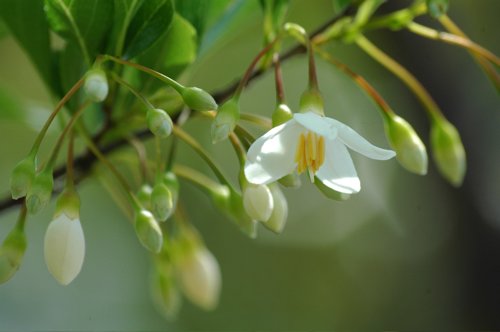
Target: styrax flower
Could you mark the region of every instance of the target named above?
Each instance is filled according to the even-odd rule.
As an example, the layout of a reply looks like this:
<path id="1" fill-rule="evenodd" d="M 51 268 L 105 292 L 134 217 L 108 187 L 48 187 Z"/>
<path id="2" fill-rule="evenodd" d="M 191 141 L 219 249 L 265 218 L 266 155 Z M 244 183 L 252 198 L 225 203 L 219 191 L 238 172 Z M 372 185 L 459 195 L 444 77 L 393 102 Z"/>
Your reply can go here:
<path id="1" fill-rule="evenodd" d="M 395 152 L 377 147 L 370 143 L 350 127 L 334 119 L 322 116 L 312 112 L 294 114 L 293 118 L 285 123 L 272 129 L 254 142 L 249 148 L 245 168 L 245 175 L 249 182 L 256 184 L 267 184 L 273 182 L 297 169 L 299 174 L 307 170 L 313 183 L 315 176 L 324 184 L 330 188 L 339 192 L 350 194 L 360 192 L 360 182 L 347 147 L 372 159 L 381 160 L 386 160 L 396 156 Z"/>

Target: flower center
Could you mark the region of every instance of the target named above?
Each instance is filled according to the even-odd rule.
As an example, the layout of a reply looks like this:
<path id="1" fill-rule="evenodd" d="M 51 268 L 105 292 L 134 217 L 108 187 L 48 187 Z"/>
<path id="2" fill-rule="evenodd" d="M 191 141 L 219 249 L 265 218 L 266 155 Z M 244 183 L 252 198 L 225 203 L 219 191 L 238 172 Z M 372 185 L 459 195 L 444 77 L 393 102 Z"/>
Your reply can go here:
<path id="1" fill-rule="evenodd" d="M 322 165 L 325 159 L 325 148 L 324 137 L 310 131 L 305 132 L 307 133 L 301 133 L 298 140 L 296 151 L 295 160 L 297 164 L 297 170 L 300 175 L 303 172 L 307 169 L 309 171 L 309 175 L 312 183 L 314 180 L 314 175 Z"/>

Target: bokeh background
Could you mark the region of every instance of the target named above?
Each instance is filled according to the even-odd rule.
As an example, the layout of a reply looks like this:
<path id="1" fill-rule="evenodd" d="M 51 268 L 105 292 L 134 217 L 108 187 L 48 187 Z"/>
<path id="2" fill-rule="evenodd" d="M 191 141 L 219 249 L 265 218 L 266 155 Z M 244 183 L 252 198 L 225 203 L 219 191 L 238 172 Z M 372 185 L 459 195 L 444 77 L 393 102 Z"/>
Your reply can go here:
<path id="1" fill-rule="evenodd" d="M 150 257 L 138 242 L 131 225 L 95 177 L 86 180 L 80 187 L 82 202 L 81 218 L 87 242 L 87 253 L 82 273 L 67 287 L 60 286 L 48 273 L 43 260 L 43 237 L 54 206 L 27 220 L 28 249 L 22 267 L 13 279 L 0 287 L 0 330 L 152 330 L 183 331 L 206 330 L 340 330 L 500 329 L 500 103 L 497 92 L 467 53 L 461 49 L 421 38 L 405 31 L 395 32 L 383 31 L 368 34 L 372 40 L 415 73 L 459 130 L 468 155 L 468 170 L 463 187 L 454 190 L 438 174 L 431 163 L 428 176 L 422 177 L 405 172 L 395 161 L 380 162 L 354 156 L 363 187 L 362 192 L 344 203 L 328 200 L 305 180 L 300 190 L 284 189 L 289 202 L 289 221 L 282 235 L 276 236 L 261 227 L 257 240 L 248 239 L 214 208 L 206 197 L 189 184 L 183 184 L 181 194 L 191 220 L 201 232 L 209 249 L 216 255 L 222 269 L 223 287 L 219 307 L 208 314 L 185 301 L 177 321 L 167 321 L 154 309 L 149 292 Z M 10 170 L 27 152 L 54 104 L 29 61 L 2 25 L 0 31 L 0 193 L 7 195 Z M 231 29 L 210 49 L 201 49 L 200 59 L 182 79 L 212 91 L 225 86 L 241 74 L 261 46 L 261 16 L 256 1 L 248 1 L 238 20 L 238 28 Z M 374 105 L 352 81 L 334 68 L 318 60 L 320 87 L 325 96 L 328 115 L 349 124 L 377 145 L 387 147 L 381 120 Z M 329 50 L 369 80 L 382 94 L 396 111 L 411 122 L 427 144 L 429 131 L 428 122 L 417 100 L 399 81 L 353 45 L 340 45 Z M 450 15 L 471 38 L 499 55 L 500 0 L 451 0 Z M 273 75 L 266 75 L 245 91 L 242 101 L 243 111 L 269 115 L 274 107 Z M 294 0 L 288 18 L 312 30 L 331 16 L 332 6 L 329 0 L 300 1 Z M 292 107 L 298 107 L 298 97 L 307 84 L 305 57 L 300 56 L 283 64 L 287 99 Z M 227 142 L 208 148 L 225 168 L 234 174 L 236 161 Z M 186 126 L 202 141 L 209 142 L 209 125 L 204 120 L 196 120 Z M 15 223 L 17 213 L 14 209 L 0 213 L 0 240 Z M 182 149 L 183 160 L 199 164 L 199 159 L 187 149 Z M 391 1 L 383 10 L 396 9 Z M 431 19 L 423 19 L 424 24 L 435 25 Z"/>

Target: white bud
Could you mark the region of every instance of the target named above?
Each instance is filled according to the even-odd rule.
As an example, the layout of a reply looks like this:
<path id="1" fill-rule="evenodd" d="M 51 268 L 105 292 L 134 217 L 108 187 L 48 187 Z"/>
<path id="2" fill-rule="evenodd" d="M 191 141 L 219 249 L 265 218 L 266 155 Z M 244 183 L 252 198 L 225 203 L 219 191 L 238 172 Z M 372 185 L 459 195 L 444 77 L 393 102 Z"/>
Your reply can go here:
<path id="1" fill-rule="evenodd" d="M 266 222 L 270 217 L 273 211 L 274 206 L 274 202 L 273 197 L 269 188 L 265 185 L 260 185 L 248 184 L 244 190 L 243 195 L 243 204 L 246 212 L 252 219 L 257 220 L 262 222 Z"/>
<path id="2" fill-rule="evenodd" d="M 269 185 L 270 190 L 273 198 L 274 206 L 272 213 L 268 221 L 264 225 L 265 227 L 278 234 L 282 232 L 286 223 L 288 215 L 288 207 L 287 200 L 285 196 L 277 184 L 275 183 Z"/>
<path id="3" fill-rule="evenodd" d="M 63 285 L 68 285 L 79 273 L 83 264 L 85 253 L 85 242 L 83 232 L 79 218 L 71 219 L 64 213 L 61 213 L 50 223 L 45 235 L 44 246 L 45 261 L 49 271 L 56 280 Z"/>
<path id="4" fill-rule="evenodd" d="M 105 100 L 108 94 L 109 89 L 106 74 L 103 70 L 95 68 L 87 72 L 85 79 L 84 85 L 84 89 L 89 99 L 95 102 L 101 102 Z"/>
<path id="5" fill-rule="evenodd" d="M 186 297 L 193 303 L 206 310 L 212 310 L 217 306 L 221 287 L 221 278 L 220 269 L 217 261 L 213 254 L 204 247 L 197 246 L 183 255 L 176 263 L 176 267 L 179 277 L 182 289 Z"/>

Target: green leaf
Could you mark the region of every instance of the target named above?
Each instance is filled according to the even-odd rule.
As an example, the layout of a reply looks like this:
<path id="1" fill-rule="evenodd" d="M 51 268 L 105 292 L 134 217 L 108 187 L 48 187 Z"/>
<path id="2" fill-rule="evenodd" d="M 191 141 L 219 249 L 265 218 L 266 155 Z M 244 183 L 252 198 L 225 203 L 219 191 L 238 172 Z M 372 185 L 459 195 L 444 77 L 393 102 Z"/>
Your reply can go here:
<path id="1" fill-rule="evenodd" d="M 87 64 L 91 64 L 95 55 L 103 51 L 103 42 L 113 21 L 113 0 L 45 0 L 45 8 L 48 20 L 53 30 L 67 40 L 71 40 L 77 43 L 82 53 Z"/>
<path id="2" fill-rule="evenodd" d="M 192 0 L 176 0 L 175 5 L 177 14 L 178 13 L 188 21 L 189 21 L 196 30 L 200 36 L 202 36 L 206 27 L 207 14 L 209 7 L 213 6 L 216 3 L 221 1 Z"/>
<path id="3" fill-rule="evenodd" d="M 5 120 L 5 119 L 14 120 L 19 120 L 24 118 L 24 116 L 21 104 L 17 99 L 12 96 L 12 94 L 1 86 L 0 87 L 0 119 Z"/>
<path id="4" fill-rule="evenodd" d="M 170 27 L 168 31 L 154 46 L 149 49 L 139 58 L 139 62 L 154 69 L 164 73 L 169 76 L 174 77 L 178 76 L 186 66 L 190 64 L 196 59 L 197 49 L 197 36 L 195 28 L 185 19 L 179 15 L 175 14 Z"/>
<path id="5" fill-rule="evenodd" d="M 49 29 L 43 9 L 43 3 L 39 0 L 0 0 L 0 15 L 12 34 L 27 54 L 35 66 L 44 81 L 51 89 L 54 93 L 58 90 L 55 78 L 54 64 L 50 48 Z"/>
<path id="6" fill-rule="evenodd" d="M 121 57 L 123 51 L 127 30 L 130 23 L 138 8 L 142 4 L 143 0 L 114 0 L 114 23 L 112 29 L 107 53 L 113 54 L 116 56 Z"/>
<path id="7" fill-rule="evenodd" d="M 174 9 L 171 0 L 147 0 L 140 5 L 128 28 L 125 43 L 125 58 L 133 58 L 143 52 L 154 44 L 168 29 L 173 19 Z"/>

